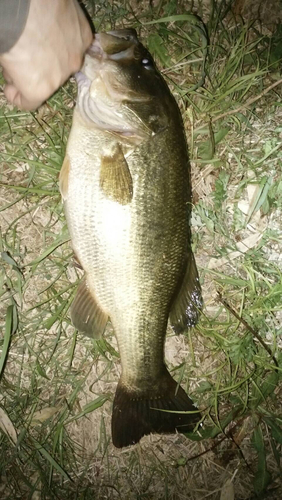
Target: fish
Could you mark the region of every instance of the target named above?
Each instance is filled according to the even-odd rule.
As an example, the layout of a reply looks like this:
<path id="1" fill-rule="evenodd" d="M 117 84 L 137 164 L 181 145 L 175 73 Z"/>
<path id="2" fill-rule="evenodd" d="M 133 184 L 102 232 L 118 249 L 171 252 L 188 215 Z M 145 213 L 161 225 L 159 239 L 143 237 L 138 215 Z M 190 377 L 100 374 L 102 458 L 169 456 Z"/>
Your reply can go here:
<path id="1" fill-rule="evenodd" d="M 121 362 L 121 374 L 114 397 L 111 428 L 113 445 L 118 448 L 136 444 L 145 434 L 160 433 L 191 432 L 200 418 L 200 411 L 169 372 L 164 359 L 165 339 L 169 320 L 177 335 L 196 324 L 202 307 L 201 287 L 191 245 L 190 215 L 191 211 L 191 182 L 187 143 L 181 114 L 176 102 L 147 49 L 139 42 L 135 29 L 122 29 L 95 34 L 81 70 L 76 75 L 78 94 L 64 161 L 58 179 L 73 250 L 85 273 L 71 307 L 71 318 L 75 329 L 94 339 L 101 338 L 110 320 L 116 336 Z"/>

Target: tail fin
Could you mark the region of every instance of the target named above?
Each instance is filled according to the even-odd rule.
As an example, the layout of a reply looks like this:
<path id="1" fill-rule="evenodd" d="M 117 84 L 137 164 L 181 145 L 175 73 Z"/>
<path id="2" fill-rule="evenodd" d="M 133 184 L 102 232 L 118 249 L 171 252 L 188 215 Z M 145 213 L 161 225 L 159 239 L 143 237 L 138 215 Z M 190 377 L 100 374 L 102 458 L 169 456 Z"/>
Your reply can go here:
<path id="1" fill-rule="evenodd" d="M 135 390 L 119 382 L 116 392 L 113 406 L 112 425 L 112 436 L 113 444 L 118 448 L 128 446 L 136 443 L 140 440 L 142 436 L 152 433 L 162 433 L 191 432 L 200 418 L 200 413 L 191 400 L 180 386 L 177 389 L 177 384 L 168 372 L 165 370 L 162 379 L 158 385 L 159 389 L 154 391 L 149 389 L 144 392 Z M 172 413 L 181 411 L 192 412 L 198 413 Z"/>

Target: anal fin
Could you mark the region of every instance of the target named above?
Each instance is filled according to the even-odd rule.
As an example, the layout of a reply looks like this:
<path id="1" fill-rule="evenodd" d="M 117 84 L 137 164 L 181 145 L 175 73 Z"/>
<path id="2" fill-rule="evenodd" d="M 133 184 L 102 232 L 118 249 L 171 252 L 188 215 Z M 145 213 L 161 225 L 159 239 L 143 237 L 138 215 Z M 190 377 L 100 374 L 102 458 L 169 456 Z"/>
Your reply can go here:
<path id="1" fill-rule="evenodd" d="M 108 320 L 108 316 L 100 307 L 89 289 L 86 278 L 79 284 L 79 286 L 74 300 L 71 307 L 71 317 L 73 324 L 77 330 L 91 338 L 99 339 L 102 335 L 105 329 Z"/>
<path id="2" fill-rule="evenodd" d="M 177 334 L 181 333 L 186 329 L 195 326 L 198 320 L 203 304 L 201 292 L 201 287 L 199 281 L 198 273 L 193 253 L 191 251 L 189 255 L 188 263 L 182 284 L 178 293 L 172 305 L 170 313 L 170 322 L 173 329 Z"/>
<path id="3" fill-rule="evenodd" d="M 200 413 L 183 389 L 171 376 L 165 368 L 163 375 L 160 380 L 158 390 L 152 390 L 142 391 L 127 386 L 123 383 L 119 382 L 114 399 L 112 421 L 112 436 L 113 444 L 118 448 L 135 444 L 145 435 L 152 433 L 173 433 L 178 432 L 183 433 L 192 432 L 197 423 L 201 417 Z"/>

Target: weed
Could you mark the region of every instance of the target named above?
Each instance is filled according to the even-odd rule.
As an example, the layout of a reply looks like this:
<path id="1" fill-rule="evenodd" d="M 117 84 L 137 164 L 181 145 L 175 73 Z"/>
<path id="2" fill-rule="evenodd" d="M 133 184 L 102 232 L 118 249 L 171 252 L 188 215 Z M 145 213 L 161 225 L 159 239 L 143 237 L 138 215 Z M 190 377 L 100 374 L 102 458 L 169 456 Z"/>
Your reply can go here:
<path id="1" fill-rule="evenodd" d="M 120 451 L 112 447 L 109 429 L 111 403 L 120 368 L 115 338 L 110 328 L 103 340 L 96 342 L 82 338 L 72 327 L 68 312 L 81 273 L 73 259 L 58 189 L 58 174 L 62 163 L 71 122 L 76 90 L 72 79 L 36 113 L 25 113 L 10 109 L 2 98 L 0 109 L 1 215 L 0 314 L 4 330 L 0 345 L 1 396 L 0 401 L 1 499 L 64 498 L 74 499 L 107 498 L 217 498 L 227 479 L 232 479 L 238 498 L 249 498 L 252 493 L 261 498 L 267 488 L 280 498 L 282 427 L 281 415 L 282 327 L 281 219 L 282 179 L 281 156 L 281 86 L 279 68 L 281 57 L 281 27 L 272 35 L 257 23 L 245 22 L 233 15 L 228 2 L 211 2 L 212 10 L 207 10 L 204 2 L 198 2 L 197 14 L 205 16 L 206 24 L 185 9 L 185 2 L 161 1 L 156 6 L 154 2 L 88 2 L 88 9 L 97 30 L 134 26 L 157 61 L 179 104 L 186 127 L 193 173 L 193 244 L 200 272 L 205 301 L 205 308 L 198 326 L 182 337 L 175 337 L 169 329 L 166 352 L 169 367 L 203 410 L 203 427 L 188 436 L 146 436 L 138 446 Z"/>

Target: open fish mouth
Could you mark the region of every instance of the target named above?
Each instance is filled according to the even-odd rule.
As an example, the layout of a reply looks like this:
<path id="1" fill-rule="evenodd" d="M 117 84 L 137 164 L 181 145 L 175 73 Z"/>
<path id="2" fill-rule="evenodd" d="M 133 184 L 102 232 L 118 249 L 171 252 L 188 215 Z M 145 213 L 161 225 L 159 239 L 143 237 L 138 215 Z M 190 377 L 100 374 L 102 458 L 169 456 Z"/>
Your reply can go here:
<path id="1" fill-rule="evenodd" d="M 145 128 L 138 119 L 132 120 L 128 111 L 128 102 L 148 102 L 148 96 L 136 91 L 128 85 L 124 76 L 123 65 L 133 64 L 140 55 L 140 45 L 135 29 L 126 29 L 96 34 L 92 44 L 86 53 L 84 64 L 81 70 L 75 75 L 78 87 L 77 107 L 82 117 L 90 124 L 94 125 L 99 129 L 117 133 L 126 136 L 144 136 L 140 129 Z"/>
<path id="2" fill-rule="evenodd" d="M 111 31 L 104 33 L 99 33 L 95 35 L 94 40 L 87 53 L 92 56 L 103 59 L 119 60 L 128 58 L 129 60 L 132 56 L 134 51 L 134 46 L 137 46 L 139 44 L 136 31 L 133 29 L 123 29 L 125 30 Z"/>
<path id="3" fill-rule="evenodd" d="M 133 29 L 123 29 L 125 30 L 111 31 L 104 33 L 99 33 L 95 34 L 93 41 L 86 53 L 85 63 L 81 71 L 77 72 L 75 76 L 78 84 L 87 80 L 85 79 L 91 80 L 91 76 L 95 77 L 95 72 L 97 75 L 97 66 L 108 60 L 116 61 L 123 60 L 128 60 L 128 61 L 134 57 L 134 49 L 138 46 L 139 42 L 137 38 L 137 32 Z M 87 77 L 89 66 L 87 63 L 90 59 L 95 67 L 93 71 L 90 71 Z M 96 65 L 92 62 L 96 60 Z"/>

